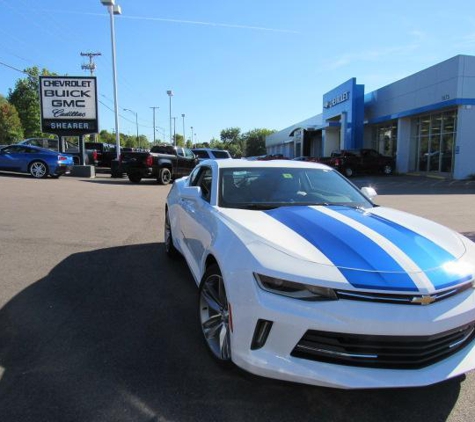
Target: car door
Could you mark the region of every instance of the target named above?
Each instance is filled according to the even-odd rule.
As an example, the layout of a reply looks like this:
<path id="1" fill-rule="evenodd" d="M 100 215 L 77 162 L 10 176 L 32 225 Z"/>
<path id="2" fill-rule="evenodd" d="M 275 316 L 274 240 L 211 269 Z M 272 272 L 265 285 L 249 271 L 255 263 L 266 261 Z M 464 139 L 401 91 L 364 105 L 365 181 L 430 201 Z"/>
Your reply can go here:
<path id="1" fill-rule="evenodd" d="M 176 147 L 176 167 L 175 172 L 177 177 L 183 177 L 183 176 L 188 174 L 189 173 L 185 173 L 185 160 L 184 149 L 180 147 Z"/>
<path id="2" fill-rule="evenodd" d="M 26 147 L 22 145 L 13 145 L 2 149 L 0 152 L 0 169 L 8 171 L 21 171 L 22 167 L 22 163 L 25 159 L 25 151 Z"/>
<path id="3" fill-rule="evenodd" d="M 181 198 L 181 205 L 180 225 L 186 250 L 185 255 L 192 271 L 196 274 L 198 274 L 204 255 L 208 249 L 212 239 L 213 227 L 212 221 L 213 209 L 210 204 L 211 196 L 213 173 L 211 167 L 205 166 L 199 170 L 198 176 L 190 180 L 190 186 L 199 186 L 201 189 L 201 197 L 197 199 L 191 199 Z"/>
<path id="4" fill-rule="evenodd" d="M 185 175 L 188 175 L 196 165 L 198 161 L 195 155 L 191 149 L 185 148 L 184 147 L 184 152 L 185 160 L 184 167 Z"/>
<path id="5" fill-rule="evenodd" d="M 381 156 L 376 150 L 368 149 L 364 149 L 361 151 L 362 159 L 362 171 L 369 172 L 375 172 L 379 170 L 381 166 Z"/>

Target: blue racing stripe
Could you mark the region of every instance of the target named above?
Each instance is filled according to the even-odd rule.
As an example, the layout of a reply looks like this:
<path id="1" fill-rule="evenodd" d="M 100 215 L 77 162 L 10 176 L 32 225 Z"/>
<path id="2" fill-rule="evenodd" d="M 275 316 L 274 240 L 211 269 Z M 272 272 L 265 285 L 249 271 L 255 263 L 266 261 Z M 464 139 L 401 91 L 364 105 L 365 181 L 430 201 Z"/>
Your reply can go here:
<path id="1" fill-rule="evenodd" d="M 399 291 L 418 291 L 413 281 L 396 261 L 376 243 L 358 231 L 330 216 L 308 207 L 282 207 L 267 211 L 266 213 L 299 234 L 323 253 L 340 271 L 352 286 L 360 288 Z"/>
<path id="2" fill-rule="evenodd" d="M 435 289 L 439 289 L 459 284 L 472 278 L 472 274 L 463 276 L 447 272 L 441 267 L 446 263 L 456 260 L 454 256 L 444 249 L 429 239 L 409 229 L 383 217 L 379 216 L 359 210 L 337 207 L 335 211 L 360 223 L 383 236 L 405 253 L 427 276 L 433 285 Z"/>

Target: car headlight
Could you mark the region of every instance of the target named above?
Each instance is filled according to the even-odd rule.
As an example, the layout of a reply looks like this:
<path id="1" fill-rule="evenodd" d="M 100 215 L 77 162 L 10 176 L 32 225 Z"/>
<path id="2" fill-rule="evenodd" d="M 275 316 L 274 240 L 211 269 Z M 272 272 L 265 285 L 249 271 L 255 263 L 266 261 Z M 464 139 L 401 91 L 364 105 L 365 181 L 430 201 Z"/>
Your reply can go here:
<path id="1" fill-rule="evenodd" d="M 333 289 L 285 280 L 256 273 L 253 274 L 260 288 L 266 291 L 276 294 L 289 297 L 296 299 L 310 301 L 333 300 L 338 300 L 338 297 Z"/>

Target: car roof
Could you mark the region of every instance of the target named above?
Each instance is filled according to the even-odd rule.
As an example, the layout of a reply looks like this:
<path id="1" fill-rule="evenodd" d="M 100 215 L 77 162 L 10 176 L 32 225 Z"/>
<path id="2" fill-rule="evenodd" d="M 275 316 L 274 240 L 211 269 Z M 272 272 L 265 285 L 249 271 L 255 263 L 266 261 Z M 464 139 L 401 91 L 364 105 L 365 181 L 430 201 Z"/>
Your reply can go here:
<path id="1" fill-rule="evenodd" d="M 13 144 L 7 145 L 2 145 L 1 148 L 9 147 L 14 146 L 32 148 L 30 149 L 36 150 L 39 152 L 45 152 L 53 154 L 57 154 L 59 153 L 46 148 L 40 147 L 33 145 L 25 144 L 20 142 L 20 143 Z"/>
<path id="2" fill-rule="evenodd" d="M 257 161 L 239 160 L 228 159 L 230 160 L 208 160 L 204 161 L 199 165 L 206 165 L 215 167 L 219 169 L 224 168 L 237 168 L 235 169 L 244 168 L 280 168 L 325 169 L 333 170 L 332 168 L 323 164 L 312 162 L 285 160 Z"/>
<path id="3" fill-rule="evenodd" d="M 228 152 L 228 150 L 219 149 L 215 148 L 192 148 L 192 151 L 219 151 Z"/>

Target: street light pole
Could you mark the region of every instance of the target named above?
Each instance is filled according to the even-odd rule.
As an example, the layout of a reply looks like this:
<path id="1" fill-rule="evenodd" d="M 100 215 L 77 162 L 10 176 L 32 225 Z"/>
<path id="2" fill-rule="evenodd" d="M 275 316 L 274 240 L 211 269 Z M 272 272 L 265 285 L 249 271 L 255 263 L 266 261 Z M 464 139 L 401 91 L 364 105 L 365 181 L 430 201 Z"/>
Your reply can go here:
<path id="1" fill-rule="evenodd" d="M 193 126 L 191 126 L 191 139 L 192 147 L 194 147 L 193 132 Z"/>
<path id="2" fill-rule="evenodd" d="M 138 147 L 140 148 L 139 135 L 138 118 L 138 113 L 132 110 L 124 108 L 124 111 L 128 111 L 134 114 L 135 114 L 136 126 L 136 142 Z"/>
<path id="3" fill-rule="evenodd" d="M 107 6 L 110 16 L 111 37 L 112 51 L 113 82 L 114 100 L 115 125 L 116 139 L 116 158 L 119 159 L 120 155 L 120 143 L 119 120 L 118 95 L 117 92 L 116 57 L 115 34 L 114 19 L 114 15 L 121 15 L 121 7 L 115 4 L 115 0 L 101 0 L 101 3 L 105 6 Z"/>
<path id="4" fill-rule="evenodd" d="M 169 97 L 169 117 L 170 135 L 170 144 L 172 144 L 172 138 L 171 140 L 172 134 L 172 101 L 173 91 L 171 90 L 167 90 L 167 93 Z"/>
<path id="5" fill-rule="evenodd" d="M 156 128 L 155 121 L 155 109 L 159 109 L 159 107 L 158 106 L 154 106 L 149 108 L 153 109 L 153 142 L 155 145 L 156 139 L 155 130 L 156 132 L 155 126 Z"/>
<path id="6" fill-rule="evenodd" d="M 182 116 L 183 122 L 183 139 L 186 147 L 186 143 L 185 128 L 185 114 L 180 115 Z"/>
<path id="7" fill-rule="evenodd" d="M 176 117 L 172 117 L 173 121 L 173 134 L 174 146 L 176 146 Z"/>

